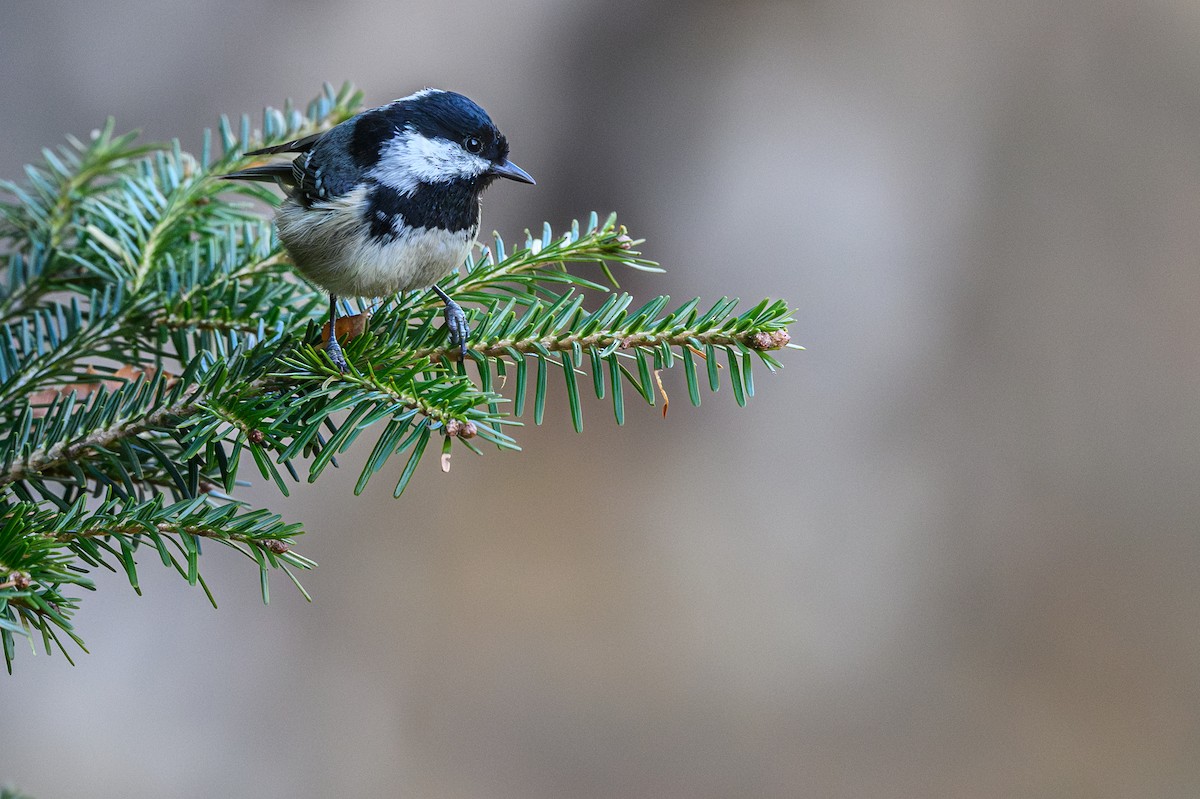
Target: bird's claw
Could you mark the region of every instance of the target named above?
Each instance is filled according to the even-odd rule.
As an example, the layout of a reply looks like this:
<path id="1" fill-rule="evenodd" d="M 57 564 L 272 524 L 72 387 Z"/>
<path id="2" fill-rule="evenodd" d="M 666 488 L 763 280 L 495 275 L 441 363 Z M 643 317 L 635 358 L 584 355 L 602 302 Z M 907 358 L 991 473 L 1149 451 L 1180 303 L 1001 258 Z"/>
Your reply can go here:
<path id="1" fill-rule="evenodd" d="M 467 342 L 470 331 L 465 312 L 454 300 L 446 300 L 444 313 L 450 345 L 459 345 L 462 358 L 465 359 L 467 354 Z"/>
<path id="2" fill-rule="evenodd" d="M 336 338 L 330 335 L 326 348 L 327 353 L 334 366 L 343 374 L 348 371 L 348 365 L 343 354 L 342 349 Z"/>

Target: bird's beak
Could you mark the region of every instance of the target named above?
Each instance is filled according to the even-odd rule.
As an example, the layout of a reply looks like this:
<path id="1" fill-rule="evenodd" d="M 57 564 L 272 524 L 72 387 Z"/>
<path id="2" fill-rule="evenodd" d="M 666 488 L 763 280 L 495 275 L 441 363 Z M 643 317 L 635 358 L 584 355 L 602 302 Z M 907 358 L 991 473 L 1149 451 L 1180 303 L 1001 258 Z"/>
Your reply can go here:
<path id="1" fill-rule="evenodd" d="M 526 172 L 518 166 L 505 159 L 497 163 L 493 164 L 489 171 L 492 175 L 530 184 L 535 184 L 535 180 Z"/>

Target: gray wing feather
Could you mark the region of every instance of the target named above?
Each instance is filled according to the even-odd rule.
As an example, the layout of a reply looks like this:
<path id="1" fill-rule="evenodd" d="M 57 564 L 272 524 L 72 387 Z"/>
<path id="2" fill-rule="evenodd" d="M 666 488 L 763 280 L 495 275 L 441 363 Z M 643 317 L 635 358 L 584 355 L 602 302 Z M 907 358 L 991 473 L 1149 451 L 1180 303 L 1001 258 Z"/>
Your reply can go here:
<path id="1" fill-rule="evenodd" d="M 349 192 L 362 181 L 363 171 L 351 158 L 349 147 L 352 128 L 344 123 L 328 131 L 305 152 L 294 160 L 291 166 L 298 192 L 305 205 L 343 195 Z"/>

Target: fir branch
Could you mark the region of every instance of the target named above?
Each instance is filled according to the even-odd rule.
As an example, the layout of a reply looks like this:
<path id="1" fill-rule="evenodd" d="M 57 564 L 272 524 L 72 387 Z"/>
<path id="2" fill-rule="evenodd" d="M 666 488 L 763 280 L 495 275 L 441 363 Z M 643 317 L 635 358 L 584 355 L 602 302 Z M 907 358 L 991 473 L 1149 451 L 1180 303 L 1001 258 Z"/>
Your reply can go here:
<path id="1" fill-rule="evenodd" d="M 74 441 L 59 441 L 46 447 L 34 449 L 23 458 L 9 465 L 5 471 L 0 472 L 0 488 L 25 480 L 34 475 L 47 475 L 68 464 L 78 464 L 88 459 L 93 451 L 108 449 L 123 440 L 136 437 L 145 433 L 170 427 L 198 410 L 199 404 L 190 400 L 162 408 L 149 414 L 125 416 Z"/>
<path id="2" fill-rule="evenodd" d="M 690 399 L 699 405 L 702 386 L 729 385 L 739 405 L 753 395 L 752 364 L 780 367 L 772 352 L 788 346 L 792 313 L 784 302 L 766 300 L 738 314 L 736 300 L 722 299 L 703 311 L 697 298 L 667 310 L 671 299 L 660 295 L 636 308 L 631 295 L 619 292 L 615 269 L 660 271 L 615 218 L 593 215 L 556 236 L 547 225 L 513 249 L 498 236 L 441 285 L 466 307 L 473 332 L 468 355 L 477 367 L 474 379 L 446 339 L 440 302 L 428 291 L 387 298 L 344 338 L 349 372 L 339 373 L 319 347 L 326 295 L 294 276 L 259 203 L 278 201 L 267 187 L 221 181 L 219 175 L 245 165 L 244 151 L 326 129 L 354 113 L 360 94 L 329 87 L 302 112 L 290 105 L 265 111 L 260 134 L 243 116 L 238 132 L 226 118 L 195 157 L 172 145 L 143 145 L 106 127 L 87 144 L 73 141 L 28 171 L 26 184 L 0 183 L 0 240 L 5 278 L 0 289 L 0 577 L 0 637 L 10 669 L 17 637 L 40 637 L 47 652 L 79 639 L 70 622 L 80 600 L 63 593 L 92 588 L 87 572 L 99 567 L 123 571 L 137 590 L 137 553 L 146 551 L 208 593 L 198 568 L 201 541 L 216 541 L 240 551 L 258 564 L 265 602 L 269 570 L 309 569 L 313 564 L 290 549 L 302 528 L 233 500 L 244 459 L 285 494 L 302 476 L 315 480 L 365 434 L 375 439 L 354 487 L 357 494 L 391 462 L 400 461 L 393 493 L 402 494 L 437 436 L 444 469 L 455 446 L 519 449 L 507 430 L 532 402 L 534 423 L 543 422 L 551 372 L 561 370 L 572 425 L 582 429 L 581 395 L 588 378 L 597 397 L 610 397 L 617 423 L 624 422 L 626 388 L 652 406 L 666 394 L 658 374 L 682 361 Z"/>
<path id="3" fill-rule="evenodd" d="M 494 338 L 480 342 L 471 348 L 471 353 L 486 358 L 507 358 L 514 352 L 524 355 L 545 354 L 549 352 L 573 352 L 578 349 L 606 352 L 638 348 L 651 351 L 665 346 L 679 348 L 708 346 L 745 349 L 763 352 L 782 349 L 791 342 L 785 326 L 793 321 L 785 306 L 778 306 L 779 317 L 769 322 L 758 320 L 752 329 L 739 331 L 742 321 L 735 322 L 730 328 L 700 330 L 684 324 L 670 325 L 664 329 L 631 334 L 619 329 L 608 329 L 594 333 L 562 332 L 536 337 Z M 460 360 L 460 349 L 452 346 L 432 346 L 413 349 L 412 355 L 433 360 Z M 773 330 L 769 329 L 772 322 L 781 326 Z"/>
<path id="4" fill-rule="evenodd" d="M 0 180 L 0 190 L 13 196 L 16 201 L 0 202 L 0 216 L 7 224 L 0 227 L 0 237 L 14 240 L 21 249 L 38 242 L 52 250 L 60 246 L 69 233 L 76 209 L 81 201 L 130 168 L 137 158 L 158 148 L 155 144 L 135 145 L 136 131 L 114 137 L 115 121 L 110 117 L 103 128 L 95 131 L 86 144 L 73 137 L 68 137 L 68 145 L 57 150 L 43 149 L 44 165 L 26 167 L 27 183 L 23 186 L 10 181 Z"/>
<path id="5" fill-rule="evenodd" d="M 259 565 L 264 602 L 269 600 L 269 570 L 278 568 L 295 581 L 288 567 L 307 570 L 316 564 L 291 551 L 294 535 L 300 533 L 300 524 L 284 523 L 277 515 L 261 510 L 245 511 L 237 504 L 215 504 L 205 496 L 166 506 L 161 496 L 142 502 L 110 497 L 92 510 L 82 498 L 60 511 L 48 510 L 29 503 L 19 503 L 0 510 L 0 571 L 11 576 L 0 588 L 0 633 L 10 668 L 15 634 L 24 635 L 40 631 L 47 653 L 52 643 L 68 655 L 55 631 L 61 631 L 82 646 L 69 621 L 78 604 L 60 595 L 58 586 L 66 583 L 92 589 L 91 581 L 77 573 L 72 562 L 124 571 L 135 591 L 140 592 L 136 555 L 142 548 L 151 546 L 163 564 L 174 569 L 192 585 L 200 585 L 215 607 L 215 601 L 199 573 L 199 539 L 213 540 L 241 552 Z"/>

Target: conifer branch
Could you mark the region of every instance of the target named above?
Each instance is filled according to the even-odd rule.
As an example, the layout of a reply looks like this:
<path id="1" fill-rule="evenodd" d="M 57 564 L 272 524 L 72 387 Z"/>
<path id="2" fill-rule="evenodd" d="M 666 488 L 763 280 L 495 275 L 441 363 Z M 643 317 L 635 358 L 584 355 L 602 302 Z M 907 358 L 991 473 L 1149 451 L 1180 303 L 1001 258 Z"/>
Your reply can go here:
<path id="1" fill-rule="evenodd" d="M 144 416 L 122 419 L 107 426 L 91 432 L 81 439 L 71 442 L 59 441 L 43 449 L 35 449 L 22 459 L 10 465 L 6 471 L 0 473 L 0 488 L 26 479 L 35 474 L 48 475 L 67 464 L 77 464 L 88 459 L 91 451 L 109 449 L 122 440 L 136 437 L 150 431 L 166 427 L 176 420 L 185 418 L 195 412 L 199 406 L 194 402 L 187 401 L 176 405 L 166 407 Z"/>
<path id="2" fill-rule="evenodd" d="M 749 332 L 729 332 L 722 330 L 701 332 L 685 329 L 672 329 L 668 331 L 623 336 L 620 330 L 585 334 L 576 333 L 528 338 L 499 339 L 483 342 L 471 348 L 473 353 L 490 358 L 505 358 L 516 352 L 526 356 L 549 352 L 572 352 L 577 349 L 608 351 L 615 345 L 618 350 L 643 349 L 652 351 L 663 346 L 682 348 L 712 346 L 725 348 L 740 347 L 764 352 L 781 349 L 790 344 L 790 337 L 784 329 L 771 333 L 760 330 Z M 461 360 L 460 349 L 454 345 L 414 349 L 412 355 L 433 360 Z"/>
<path id="3" fill-rule="evenodd" d="M 269 188 L 217 179 L 245 164 L 245 151 L 321 131 L 355 113 L 360 94 L 348 87 L 328 88 L 305 109 L 266 110 L 260 133 L 243 117 L 238 130 L 225 118 L 197 156 L 170 145 L 140 145 L 133 134 L 115 135 L 111 121 L 85 143 L 73 139 L 27 171 L 24 183 L 0 182 L 0 416 L 0 640 L 9 670 L 21 636 L 67 655 L 67 640 L 83 648 L 71 621 L 94 568 L 120 570 L 137 591 L 139 555 L 148 553 L 209 593 L 199 570 L 201 541 L 214 541 L 242 552 L 257 564 L 265 602 L 269 572 L 279 570 L 298 586 L 293 572 L 315 565 L 292 549 L 302 526 L 233 499 L 240 481 L 254 470 L 287 494 L 299 480 L 316 480 L 364 435 L 375 441 L 360 470 L 355 494 L 390 463 L 398 463 L 393 492 L 401 495 L 436 439 L 444 468 L 458 445 L 479 454 L 482 441 L 507 451 L 520 449 L 509 432 L 531 404 L 534 423 L 543 423 L 551 372 L 561 371 L 573 427 L 582 429 L 582 386 L 610 399 L 617 423 L 624 422 L 626 388 L 653 406 L 663 389 L 658 373 L 681 362 L 691 400 L 699 405 L 701 389 L 729 385 L 739 405 L 754 393 L 751 365 L 781 366 L 772 353 L 789 345 L 790 308 L 781 301 L 765 301 L 739 313 L 737 300 L 722 299 L 703 311 L 697 298 L 673 308 L 663 295 L 634 308 L 633 296 L 618 291 L 615 269 L 659 270 L 615 218 L 593 215 L 556 236 L 547 225 L 511 248 L 498 235 L 441 285 L 466 308 L 473 332 L 469 344 L 474 377 L 448 344 L 439 301 L 428 291 L 388 298 L 346 322 L 358 328 L 338 333 L 351 369 L 339 373 L 320 346 L 326 295 L 293 275 L 260 203 L 278 202 Z"/>

